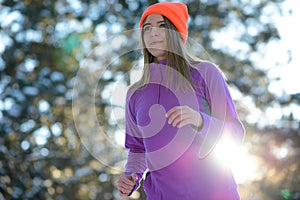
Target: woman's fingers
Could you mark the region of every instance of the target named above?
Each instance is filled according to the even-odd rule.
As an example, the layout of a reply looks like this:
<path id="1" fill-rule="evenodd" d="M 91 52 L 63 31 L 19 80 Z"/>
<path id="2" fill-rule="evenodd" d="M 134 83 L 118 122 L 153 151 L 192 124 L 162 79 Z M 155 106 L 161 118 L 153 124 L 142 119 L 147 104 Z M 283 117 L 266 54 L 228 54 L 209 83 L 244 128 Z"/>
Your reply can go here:
<path id="1" fill-rule="evenodd" d="M 166 116 L 168 119 L 168 123 L 174 125 L 172 126 L 176 126 L 179 122 L 185 118 L 189 117 L 190 113 L 188 108 L 185 107 L 187 106 L 176 106 L 174 107 L 167 112 Z"/>
<path id="2" fill-rule="evenodd" d="M 182 113 L 177 115 L 176 114 L 175 118 L 171 119 L 169 124 L 172 124 L 174 127 L 180 125 L 178 124 L 184 120 L 189 119 L 190 119 L 190 113 Z"/>
<path id="3" fill-rule="evenodd" d="M 118 189 L 121 196 L 128 196 L 132 190 L 133 189 L 128 189 L 121 187 L 118 188 Z"/>
<path id="4" fill-rule="evenodd" d="M 136 178 L 135 178 L 130 175 L 126 176 L 124 175 L 120 177 L 117 183 L 117 185 L 119 192 L 121 196 L 128 196 L 129 194 L 132 190 L 135 184 L 136 180 Z"/>
<path id="5" fill-rule="evenodd" d="M 134 186 L 135 184 L 135 182 L 131 176 L 123 176 L 122 180 L 121 178 L 122 182 L 124 182 L 126 184 L 130 186 Z"/>
<path id="6" fill-rule="evenodd" d="M 183 106 L 175 106 L 166 113 L 166 117 L 168 118 L 168 123 L 171 124 L 173 123 L 174 119 L 180 117 L 181 115 L 184 111 L 185 107 Z"/>
<path id="7" fill-rule="evenodd" d="M 179 128 L 180 128 L 186 125 L 191 124 L 193 123 L 191 123 L 192 119 L 188 118 L 185 119 L 181 121 L 180 122 L 177 126 Z"/>
<path id="8" fill-rule="evenodd" d="M 176 111 L 181 109 L 181 106 L 176 106 L 172 108 L 166 113 L 166 117 L 171 117 L 169 116 L 173 115 L 174 111 L 175 113 Z"/>
<path id="9" fill-rule="evenodd" d="M 168 123 L 173 125 L 175 127 L 180 128 L 188 124 L 191 124 L 197 127 L 203 123 L 200 121 L 201 116 L 200 114 L 189 107 L 187 106 L 175 106 L 166 113 L 166 117 L 168 118 Z"/>

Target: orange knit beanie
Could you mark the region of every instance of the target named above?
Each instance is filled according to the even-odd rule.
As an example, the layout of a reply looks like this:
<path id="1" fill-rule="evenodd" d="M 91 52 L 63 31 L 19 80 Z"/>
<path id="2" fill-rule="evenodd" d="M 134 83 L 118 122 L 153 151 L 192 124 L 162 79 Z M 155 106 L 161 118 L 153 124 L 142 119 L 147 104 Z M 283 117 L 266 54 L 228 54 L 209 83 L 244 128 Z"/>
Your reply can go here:
<path id="1" fill-rule="evenodd" d="M 140 28 L 142 28 L 143 23 L 147 16 L 151 14 L 160 14 L 164 16 L 172 22 L 173 24 L 181 34 L 184 43 L 185 43 L 187 38 L 188 32 L 187 26 L 188 16 L 188 12 L 187 7 L 185 4 L 172 2 L 161 2 L 152 5 L 147 8 L 142 15 L 141 19 L 140 20 Z"/>

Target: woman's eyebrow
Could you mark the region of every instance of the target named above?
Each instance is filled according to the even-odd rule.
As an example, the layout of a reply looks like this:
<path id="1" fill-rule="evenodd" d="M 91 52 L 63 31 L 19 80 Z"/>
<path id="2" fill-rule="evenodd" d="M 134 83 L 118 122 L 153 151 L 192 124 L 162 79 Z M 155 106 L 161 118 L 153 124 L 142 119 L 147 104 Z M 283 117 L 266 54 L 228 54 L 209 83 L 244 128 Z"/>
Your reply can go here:
<path id="1" fill-rule="evenodd" d="M 157 21 L 157 24 L 164 23 L 166 21 L 162 20 L 161 21 Z M 145 23 L 142 25 L 143 27 L 147 25 L 151 25 L 151 23 L 147 22 L 149 23 Z"/>
<path id="2" fill-rule="evenodd" d="M 144 23 L 142 26 L 144 27 L 148 25 L 151 25 L 151 23 Z"/>

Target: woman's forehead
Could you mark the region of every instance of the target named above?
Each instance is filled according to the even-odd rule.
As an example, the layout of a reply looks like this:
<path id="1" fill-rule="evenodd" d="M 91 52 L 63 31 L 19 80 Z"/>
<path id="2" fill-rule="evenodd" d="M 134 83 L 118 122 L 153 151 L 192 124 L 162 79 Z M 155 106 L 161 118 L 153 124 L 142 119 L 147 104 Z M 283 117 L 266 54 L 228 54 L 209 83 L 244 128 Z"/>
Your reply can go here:
<path id="1" fill-rule="evenodd" d="M 143 24 L 153 22 L 164 21 L 163 16 L 159 14 L 151 14 L 147 16 Z"/>

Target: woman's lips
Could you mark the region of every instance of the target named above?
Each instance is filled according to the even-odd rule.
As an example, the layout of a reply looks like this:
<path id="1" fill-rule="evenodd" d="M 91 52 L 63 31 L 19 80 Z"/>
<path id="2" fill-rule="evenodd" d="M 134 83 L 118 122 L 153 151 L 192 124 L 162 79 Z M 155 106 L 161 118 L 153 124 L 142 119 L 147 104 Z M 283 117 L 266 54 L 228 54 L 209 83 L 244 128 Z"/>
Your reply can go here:
<path id="1" fill-rule="evenodd" d="M 155 41 L 150 43 L 151 46 L 156 45 L 162 43 L 162 41 Z"/>

